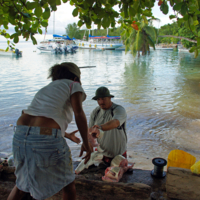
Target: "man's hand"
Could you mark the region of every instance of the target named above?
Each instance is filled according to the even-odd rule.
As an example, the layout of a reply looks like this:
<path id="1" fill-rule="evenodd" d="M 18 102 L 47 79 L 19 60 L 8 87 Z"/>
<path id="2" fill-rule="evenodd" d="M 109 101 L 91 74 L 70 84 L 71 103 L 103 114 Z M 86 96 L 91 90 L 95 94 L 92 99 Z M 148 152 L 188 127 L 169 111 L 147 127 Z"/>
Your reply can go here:
<path id="1" fill-rule="evenodd" d="M 93 132 L 91 134 L 94 138 L 98 138 L 100 134 L 100 131 L 97 129 L 100 129 L 100 126 L 96 125 L 93 126 L 93 127 L 89 129 L 89 132 Z"/>
<path id="2" fill-rule="evenodd" d="M 80 138 L 76 137 L 75 134 L 76 133 L 79 131 L 77 130 L 75 131 L 74 131 L 70 133 L 65 132 L 65 137 L 78 144 L 81 142 Z"/>
<path id="3" fill-rule="evenodd" d="M 88 144 L 86 149 L 86 145 L 82 144 L 80 153 L 79 157 L 81 157 L 82 156 L 84 151 L 86 151 L 86 155 L 81 159 L 85 159 L 84 165 L 85 164 L 89 161 L 91 154 L 93 151 L 93 147 L 89 144 Z"/>

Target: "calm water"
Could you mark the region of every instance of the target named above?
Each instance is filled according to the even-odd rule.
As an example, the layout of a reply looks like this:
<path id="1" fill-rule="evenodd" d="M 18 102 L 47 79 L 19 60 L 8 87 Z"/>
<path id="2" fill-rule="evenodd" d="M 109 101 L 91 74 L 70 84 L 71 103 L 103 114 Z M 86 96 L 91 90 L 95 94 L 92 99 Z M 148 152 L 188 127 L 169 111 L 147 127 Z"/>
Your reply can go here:
<path id="1" fill-rule="evenodd" d="M 200 66 L 199 64 L 200 58 L 194 59 L 192 55 L 188 53 L 171 51 L 164 51 L 158 50 L 145 57 L 135 58 L 131 55 L 124 52 L 112 51 L 97 52 L 90 50 L 79 50 L 76 54 L 60 55 L 54 55 L 46 53 L 40 53 L 30 42 L 26 43 L 25 42 L 16 46 L 23 51 L 23 56 L 20 58 L 5 56 L 0 56 L 0 152 L 11 152 L 11 146 L 13 134 L 13 127 L 22 110 L 28 106 L 34 95 L 39 89 L 50 82 L 47 78 L 48 68 L 54 64 L 66 61 L 70 61 L 75 63 L 79 66 L 96 66 L 96 68 L 85 69 L 81 69 L 83 87 L 87 95 L 87 99 L 83 104 L 88 121 L 91 110 L 97 106 L 96 102 L 91 99 L 94 95 L 96 89 L 101 86 L 107 86 L 115 97 L 113 101 L 124 106 L 128 115 L 127 127 L 128 133 L 128 150 L 129 160 L 136 162 L 136 167 L 144 168 L 152 168 L 152 158 L 157 157 L 162 157 L 166 159 L 170 151 L 174 149 L 181 149 L 190 153 L 200 160 L 200 130 Z M 72 143 L 68 141 L 71 148 L 74 159 L 78 159 L 80 146 Z M 68 132 L 73 131 L 76 127 L 74 120 L 70 125 Z M 0 48 L 6 47 L 6 43 L 0 43 Z"/>

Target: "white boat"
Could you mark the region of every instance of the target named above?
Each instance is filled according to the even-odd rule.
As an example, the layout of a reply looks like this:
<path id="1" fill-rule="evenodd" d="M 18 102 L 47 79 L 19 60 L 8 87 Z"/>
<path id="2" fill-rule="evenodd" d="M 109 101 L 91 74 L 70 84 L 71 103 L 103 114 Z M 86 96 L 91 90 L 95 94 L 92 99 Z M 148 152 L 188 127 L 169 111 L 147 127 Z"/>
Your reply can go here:
<path id="1" fill-rule="evenodd" d="M 102 48 L 106 50 L 115 50 L 115 49 L 120 47 L 123 46 L 123 43 L 119 41 L 121 37 L 119 36 L 108 36 L 110 35 L 104 36 L 91 36 L 89 33 L 89 40 L 87 41 L 81 40 L 77 40 L 75 39 L 74 41 L 79 48 L 86 49 L 102 49 Z"/>
<path id="2" fill-rule="evenodd" d="M 156 45 L 155 48 L 155 50 L 173 50 L 174 48 L 173 47 L 169 47 L 158 45 Z M 151 47 L 149 48 L 153 50 L 153 47 Z"/>
<path id="3" fill-rule="evenodd" d="M 40 52 L 45 53 L 52 53 L 54 51 L 55 47 L 54 48 L 52 44 L 46 44 L 42 45 L 36 48 L 40 50 Z"/>
<path id="4" fill-rule="evenodd" d="M 93 49 L 93 51 L 104 51 L 106 49 L 102 48 L 97 48 Z"/>
<path id="5" fill-rule="evenodd" d="M 16 56 L 21 57 L 22 55 L 22 51 L 17 50 L 19 49 L 5 51 L 4 49 L 0 49 L 0 55 L 7 56 Z"/>
<path id="6" fill-rule="evenodd" d="M 68 40 L 69 41 L 70 39 L 72 43 L 73 41 L 73 39 L 72 39 L 67 36 L 62 36 L 54 34 L 53 35 L 53 39 L 49 40 L 48 39 L 48 44 L 45 42 L 43 42 L 41 46 L 37 47 L 41 52 L 52 53 L 58 54 L 69 53 L 75 53 L 78 47 L 77 45 L 73 44 L 69 44 Z"/>
<path id="7" fill-rule="evenodd" d="M 178 51 L 181 52 L 189 52 L 189 49 L 183 48 L 179 48 Z"/>
<path id="8" fill-rule="evenodd" d="M 125 45 L 124 45 L 120 47 L 115 49 L 115 51 L 125 51 Z"/>

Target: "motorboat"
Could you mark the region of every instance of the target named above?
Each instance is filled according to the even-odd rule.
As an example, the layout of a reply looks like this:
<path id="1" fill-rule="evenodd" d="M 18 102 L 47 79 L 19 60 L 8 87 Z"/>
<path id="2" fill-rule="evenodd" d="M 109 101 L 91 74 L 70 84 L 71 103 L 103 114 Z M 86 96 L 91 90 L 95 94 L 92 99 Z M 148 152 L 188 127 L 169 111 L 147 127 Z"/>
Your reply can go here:
<path id="1" fill-rule="evenodd" d="M 12 49 L 7 51 L 3 49 L 0 49 L 0 55 L 7 56 L 14 56 L 21 57 L 22 55 L 22 51 L 19 51 L 19 49 Z"/>
<path id="2" fill-rule="evenodd" d="M 115 48 L 115 51 L 125 51 L 125 45 L 122 46 L 118 48 Z"/>
<path id="3" fill-rule="evenodd" d="M 40 52 L 45 53 L 52 53 L 54 50 L 55 49 L 52 44 L 51 44 L 44 45 L 46 44 L 42 45 L 36 48 L 40 50 Z"/>

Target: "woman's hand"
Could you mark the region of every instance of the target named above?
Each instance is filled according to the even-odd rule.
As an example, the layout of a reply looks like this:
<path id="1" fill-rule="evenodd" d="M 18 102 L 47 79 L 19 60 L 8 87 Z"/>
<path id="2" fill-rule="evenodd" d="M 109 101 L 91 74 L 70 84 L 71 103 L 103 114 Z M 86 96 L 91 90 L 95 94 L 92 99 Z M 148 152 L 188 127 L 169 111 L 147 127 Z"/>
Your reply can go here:
<path id="1" fill-rule="evenodd" d="M 65 137 L 78 144 L 81 142 L 80 138 L 76 137 L 75 134 L 76 133 L 79 131 L 77 130 L 75 131 L 74 131 L 70 133 L 65 132 Z"/>
<path id="2" fill-rule="evenodd" d="M 92 151 L 93 153 L 93 148 L 89 142 L 86 149 L 86 146 L 83 144 L 82 144 L 80 153 L 79 157 L 81 157 L 84 151 L 86 151 L 86 155 L 81 159 L 85 159 L 84 165 L 85 164 L 89 161 Z"/>

